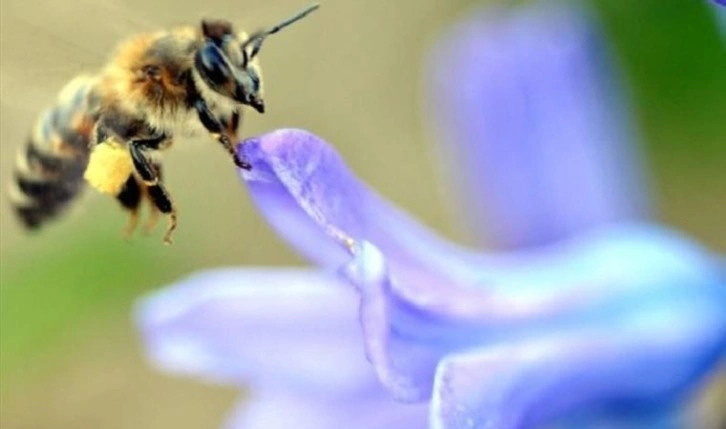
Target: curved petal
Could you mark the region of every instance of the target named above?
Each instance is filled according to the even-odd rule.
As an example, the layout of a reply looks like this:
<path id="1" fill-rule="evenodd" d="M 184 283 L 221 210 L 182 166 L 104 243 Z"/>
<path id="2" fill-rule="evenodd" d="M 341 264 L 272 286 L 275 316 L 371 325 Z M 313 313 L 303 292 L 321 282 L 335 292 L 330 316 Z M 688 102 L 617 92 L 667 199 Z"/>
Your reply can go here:
<path id="1" fill-rule="evenodd" d="M 288 393 L 264 391 L 250 401 L 246 399 L 241 402 L 225 424 L 224 429 L 341 429 L 424 429 L 428 427 L 428 404 L 403 404 L 394 401 L 380 389 L 357 397 L 351 397 L 344 395 L 319 396 L 313 395 L 301 395 L 293 396 Z"/>
<path id="2" fill-rule="evenodd" d="M 440 156 L 460 191 L 462 213 L 473 231 L 503 247 L 539 245 L 570 236 L 579 231 L 607 222 L 637 219 L 647 211 L 648 198 L 642 186 L 641 167 L 627 110 L 603 39 L 592 21 L 571 4 L 554 6 L 551 2 L 538 7 L 514 8 L 486 8 L 456 25 L 434 49 L 427 64 L 424 82 L 430 110 L 427 123 L 433 123 L 441 144 Z"/>
<path id="3" fill-rule="evenodd" d="M 246 141 L 238 146 L 239 153 L 253 165 L 250 171 L 240 170 L 254 201 L 274 228 L 301 253 L 317 263 L 330 268 L 337 268 L 349 259 L 348 240 L 364 239 L 374 243 L 385 252 L 395 270 L 413 269 L 450 274 L 480 270 L 478 257 L 446 241 L 418 223 L 378 195 L 355 177 L 337 153 L 322 139 L 304 130 L 281 129 Z"/>
<path id="4" fill-rule="evenodd" d="M 520 260 L 518 265 L 485 277 L 486 287 L 450 283 L 442 284 L 436 279 L 418 278 L 418 285 L 401 281 L 388 271 L 384 254 L 372 244 L 363 241 L 357 246 L 354 259 L 343 270 L 362 295 L 361 316 L 367 354 L 383 384 L 401 401 L 425 400 L 430 397 L 436 367 L 441 359 L 453 352 L 532 337 L 576 330 L 601 338 L 600 332 L 615 336 L 620 327 L 640 326 L 640 319 L 658 318 L 659 328 L 648 331 L 651 337 L 668 336 L 681 329 L 690 329 L 688 339 L 694 343 L 690 364 L 703 364 L 698 369 L 705 372 L 714 362 L 707 357 L 726 353 L 726 316 L 720 308 L 726 308 L 726 287 L 721 266 L 701 249 L 689 242 L 663 230 L 634 229 L 609 229 L 575 242 L 548 249 L 536 257 Z M 433 288 L 428 281 L 437 282 Z"/>
<path id="5" fill-rule="evenodd" d="M 136 307 L 136 320 L 143 335 L 148 356 L 153 363 L 167 371 L 209 378 L 215 381 L 239 385 L 258 384 L 268 387 L 278 385 L 293 389 L 344 391 L 364 388 L 376 382 L 369 364 L 365 361 L 359 325 L 356 319 L 358 300 L 353 291 L 340 286 L 335 277 L 311 270 L 220 269 L 197 274 L 141 300 Z"/>
<path id="6" fill-rule="evenodd" d="M 380 199 L 354 177 L 331 148 L 315 136 L 300 130 L 281 130 L 250 140 L 238 148 L 253 165 L 253 171 L 241 172 L 262 211 L 277 229 L 304 253 L 327 267 L 339 263 L 362 297 L 361 316 L 367 354 L 381 382 L 401 401 L 421 401 L 431 397 L 435 370 L 440 360 L 451 353 L 576 327 L 583 329 L 622 326 L 618 323 L 655 307 L 667 313 L 662 329 L 685 325 L 708 327 L 706 335 L 726 338 L 726 316 L 718 309 L 726 305 L 721 266 L 699 246 L 665 229 L 640 224 L 602 228 L 580 237 L 543 248 L 492 259 L 468 253 L 441 240 Z M 698 353 L 723 353 L 723 346 L 711 345 Z"/>
<path id="7" fill-rule="evenodd" d="M 643 315 L 612 320 L 612 324 L 554 334 L 547 334 L 519 341 L 503 343 L 447 357 L 438 368 L 432 410 L 432 420 L 436 428 L 453 429 L 473 427 L 496 427 L 502 429 L 527 429 L 577 417 L 589 423 L 619 419 L 617 427 L 666 427 L 687 397 L 717 365 L 721 356 L 713 351 L 723 350 L 725 339 L 714 335 L 713 327 L 696 321 L 693 325 L 663 329 L 664 309 L 656 309 L 654 315 L 644 308 Z"/>

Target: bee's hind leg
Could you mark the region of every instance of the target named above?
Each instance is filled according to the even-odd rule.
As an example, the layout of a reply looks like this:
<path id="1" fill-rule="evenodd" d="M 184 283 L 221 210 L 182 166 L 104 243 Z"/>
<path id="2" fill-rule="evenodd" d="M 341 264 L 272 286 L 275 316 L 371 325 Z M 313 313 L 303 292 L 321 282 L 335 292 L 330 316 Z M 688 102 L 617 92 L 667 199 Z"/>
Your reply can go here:
<path id="1" fill-rule="evenodd" d="M 176 211 L 169 194 L 166 190 L 157 174 L 156 169 L 143 153 L 142 146 L 143 143 L 137 142 L 130 142 L 129 147 L 135 169 L 143 181 L 150 200 L 155 208 L 159 211 L 169 216 L 169 222 L 164 237 L 164 241 L 167 245 L 172 243 L 172 234 L 177 225 L 177 216 Z"/>
<path id="2" fill-rule="evenodd" d="M 177 225 L 177 215 L 169 195 L 165 189 L 161 184 L 148 186 L 147 191 L 151 201 L 156 208 L 161 212 L 169 216 L 169 222 L 164 237 L 165 244 L 172 244 L 172 234 Z"/>
<path id="3" fill-rule="evenodd" d="M 148 218 L 144 224 L 143 229 L 144 234 L 150 234 L 154 229 L 158 223 L 160 215 L 160 211 L 150 194 L 147 187 L 145 185 L 143 191 L 145 199 L 146 197 L 150 204 L 150 212 Z M 160 164 L 155 161 L 152 165 L 160 182 L 162 179 L 162 170 Z"/>
<path id="4" fill-rule="evenodd" d="M 135 230 L 138 220 L 138 210 L 142 197 L 142 189 L 134 175 L 130 175 L 123 187 L 121 191 L 116 197 L 119 202 L 125 209 L 129 211 L 129 217 L 127 225 L 124 230 L 124 237 L 129 239 Z"/>
<path id="5" fill-rule="evenodd" d="M 149 194 L 148 193 L 148 189 L 145 190 L 147 196 L 150 203 L 150 212 L 148 217 L 143 227 L 143 233 L 147 235 L 152 233 L 156 227 L 158 223 L 160 215 L 160 211 Z"/>

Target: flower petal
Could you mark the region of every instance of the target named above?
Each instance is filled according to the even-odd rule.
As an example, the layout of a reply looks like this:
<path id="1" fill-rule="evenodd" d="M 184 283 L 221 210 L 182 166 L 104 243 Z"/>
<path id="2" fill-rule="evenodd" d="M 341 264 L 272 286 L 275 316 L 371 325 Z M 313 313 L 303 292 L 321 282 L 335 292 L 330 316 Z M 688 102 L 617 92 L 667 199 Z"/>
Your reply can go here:
<path id="1" fill-rule="evenodd" d="M 423 429 L 428 427 L 428 404 L 403 404 L 394 401 L 380 389 L 375 392 L 355 397 L 340 395 L 321 396 L 309 395 L 301 395 L 293 396 L 288 393 L 263 391 L 251 401 L 246 399 L 240 403 L 224 427 L 224 429 L 335 429 L 343 428 L 350 429 Z"/>
<path id="2" fill-rule="evenodd" d="M 337 153 L 322 139 L 306 131 L 293 129 L 282 129 L 248 140 L 238 147 L 239 153 L 253 165 L 252 171 L 239 171 L 248 187 L 254 201 L 274 228 L 301 253 L 317 263 L 330 268 L 338 268 L 351 257 L 343 244 L 345 239 L 363 239 L 373 242 L 386 253 L 390 263 L 396 270 L 413 267 L 419 270 L 424 267 L 433 272 L 453 274 L 458 271 L 470 272 L 480 261 L 470 253 L 446 241 L 418 223 L 378 195 L 354 176 Z"/>
<path id="3" fill-rule="evenodd" d="M 428 63 L 425 84 L 431 108 L 429 116 L 442 141 L 441 156 L 461 191 L 462 215 L 467 217 L 472 230 L 503 247 L 515 247 L 544 244 L 606 222 L 628 220 L 639 217 L 647 211 L 648 199 L 642 185 L 641 168 L 627 111 L 607 50 L 599 33 L 590 20 L 570 4 L 559 6 L 548 4 L 543 7 L 497 9 L 487 8 L 458 24 L 434 50 Z"/>
<path id="4" fill-rule="evenodd" d="M 706 371 L 712 363 L 707 357 L 726 352 L 726 342 L 717 340 L 726 338 L 726 316 L 720 308 L 726 307 L 726 287 L 721 266 L 711 257 L 692 243 L 666 231 L 642 227 L 636 228 L 607 229 L 579 240 L 550 247 L 498 272 L 490 269 L 482 285 L 442 284 L 435 278 L 433 286 L 421 277 L 417 285 L 400 281 L 388 271 L 384 254 L 369 242 L 358 243 L 353 261 L 343 271 L 362 294 L 361 317 L 368 358 L 373 364 L 380 380 L 401 401 L 415 401 L 429 399 L 436 368 L 440 360 L 449 354 L 465 350 L 577 329 L 599 338 L 598 331 L 612 334 L 622 327 L 640 326 L 640 319 L 659 318 L 659 328 L 652 327 L 648 335 L 654 337 L 671 335 L 684 327 L 692 330 L 684 338 L 694 341 L 690 364 L 702 364 L 697 370 Z"/>
<path id="5" fill-rule="evenodd" d="M 374 375 L 365 359 L 356 313 L 358 301 L 353 291 L 342 287 L 334 277 L 316 271 L 299 269 L 272 270 L 256 269 L 221 269 L 196 274 L 160 292 L 154 293 L 140 301 L 136 313 L 136 319 L 144 336 L 148 356 L 155 364 L 168 371 L 208 378 L 215 381 L 240 385 L 251 383 L 269 386 L 282 385 L 292 389 L 299 387 L 308 392 L 314 389 L 344 391 L 348 389 L 360 389 L 375 383 Z"/>
<path id="6" fill-rule="evenodd" d="M 338 263 L 362 296 L 361 315 L 367 354 L 381 382 L 401 401 L 424 401 L 431 397 L 435 371 L 440 360 L 451 354 L 504 341 L 516 341 L 573 327 L 585 329 L 614 326 L 649 309 L 673 309 L 662 328 L 703 324 L 726 339 L 724 315 L 712 309 L 725 306 L 721 268 L 703 248 L 663 228 L 637 224 L 602 228 L 558 244 L 505 256 L 489 257 L 467 252 L 446 242 L 420 226 L 374 194 L 351 174 L 333 150 L 317 137 L 300 130 L 280 130 L 242 143 L 238 150 L 254 165 L 251 171 L 241 173 L 258 205 L 271 223 L 301 251 L 324 266 L 335 267 Z M 715 347 L 698 349 L 698 353 L 714 353 Z M 346 238 L 356 239 L 352 249 Z"/>
<path id="7" fill-rule="evenodd" d="M 594 329 L 575 329 L 570 332 L 496 345 L 451 356 L 443 360 L 437 372 L 432 411 L 433 426 L 442 429 L 454 429 L 474 427 L 496 427 L 502 429 L 527 429 L 573 418 L 590 422 L 620 419 L 618 427 L 659 427 L 643 425 L 643 421 L 653 424 L 658 416 L 667 417 L 660 424 L 666 423 L 678 409 L 685 392 L 694 390 L 710 371 L 704 369 L 718 363 L 719 355 L 711 353 L 720 341 L 722 348 L 725 341 L 708 327 L 696 322 L 693 326 L 663 329 L 663 314 L 647 314 L 642 316 L 615 320 L 611 326 L 601 326 Z M 656 313 L 668 313 L 659 309 Z"/>

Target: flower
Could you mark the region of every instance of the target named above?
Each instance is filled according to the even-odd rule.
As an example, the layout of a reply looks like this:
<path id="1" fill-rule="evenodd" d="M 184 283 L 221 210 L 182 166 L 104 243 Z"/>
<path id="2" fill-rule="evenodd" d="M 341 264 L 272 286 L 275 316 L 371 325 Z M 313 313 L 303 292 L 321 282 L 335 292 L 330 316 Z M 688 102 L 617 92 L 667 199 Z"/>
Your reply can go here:
<path id="1" fill-rule="evenodd" d="M 208 380 L 242 387 L 253 386 L 252 398 L 244 398 L 226 423 L 225 428 L 345 428 L 361 429 L 382 428 L 403 429 L 427 426 L 427 404 L 412 406 L 393 401 L 378 382 L 365 358 L 356 314 L 357 298 L 352 290 L 342 287 L 336 276 L 313 269 L 220 269 L 199 273 L 141 301 L 137 310 L 139 326 L 146 337 L 149 359 L 165 371 L 202 377 Z"/>
<path id="2" fill-rule="evenodd" d="M 461 189 L 463 215 L 476 235 L 494 242 L 501 248 L 518 248 L 548 243 L 605 223 L 646 218 L 651 210 L 636 145 L 636 132 L 628 120 L 630 116 L 604 39 L 592 21 L 576 15 L 584 12 L 551 7 L 526 9 L 513 15 L 511 10 L 488 11 L 458 24 L 448 37 L 438 43 L 424 74 L 429 77 L 430 113 L 443 146 L 439 152 L 454 179 L 454 188 Z M 571 204 L 572 195 L 577 195 L 579 204 Z"/>
<path id="3" fill-rule="evenodd" d="M 230 428 L 530 428 L 559 420 L 576 427 L 660 427 L 679 423 L 681 406 L 718 367 L 726 352 L 726 278 L 722 260 L 679 233 L 645 220 L 646 209 L 632 205 L 643 197 L 630 186 L 639 182 L 622 120 L 616 99 L 606 109 L 599 104 L 605 95 L 588 54 L 594 36 L 581 13 L 558 8 L 491 11 L 463 22 L 434 53 L 432 95 L 439 104 L 441 134 L 453 139 L 469 201 L 480 196 L 485 203 L 470 210 L 502 228 L 497 242 L 513 250 L 496 253 L 469 249 L 446 241 L 385 200 L 355 177 L 331 146 L 310 132 L 292 129 L 274 131 L 241 144 L 238 149 L 254 168 L 239 172 L 259 210 L 283 238 L 315 264 L 318 269 L 224 269 L 197 274 L 141 301 L 136 313 L 151 361 L 165 370 L 253 388 L 253 399 L 243 401 L 226 426 Z M 489 175 L 500 159 L 506 168 Z M 515 186 L 518 178 L 528 186 Z"/>

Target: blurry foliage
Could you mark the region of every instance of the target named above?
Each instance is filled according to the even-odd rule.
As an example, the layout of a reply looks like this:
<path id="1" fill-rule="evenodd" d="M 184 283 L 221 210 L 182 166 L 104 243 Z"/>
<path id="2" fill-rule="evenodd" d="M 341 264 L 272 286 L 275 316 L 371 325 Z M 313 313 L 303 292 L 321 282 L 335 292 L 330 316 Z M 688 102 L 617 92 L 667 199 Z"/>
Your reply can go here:
<path id="1" fill-rule="evenodd" d="M 617 52 L 620 56 L 633 89 L 638 112 L 637 119 L 646 132 L 649 153 L 669 152 L 687 153 L 690 158 L 697 157 L 701 163 L 720 162 L 723 169 L 726 153 L 726 57 L 726 49 L 707 1 L 664 1 L 654 0 L 628 1 L 596 0 L 597 9 Z"/>
<path id="2" fill-rule="evenodd" d="M 97 225 L 73 239 L 71 246 L 65 241 L 56 241 L 54 246 L 35 252 L 32 256 L 19 254 L 7 255 L 7 251 L 3 253 L 2 276 L 2 286 L 0 290 L 0 337 L 2 341 L 2 354 L 0 360 L 0 373 L 3 377 L 3 388 L 12 386 L 14 379 L 7 379 L 8 373 L 21 370 L 22 382 L 28 382 L 29 371 L 22 371 L 35 367 L 33 358 L 51 352 L 62 334 L 80 323 L 93 325 L 102 321 L 110 309 L 121 306 L 127 312 L 134 297 L 142 291 L 147 290 L 162 282 L 172 280 L 160 266 L 181 266 L 178 261 L 169 260 L 173 255 L 159 254 L 158 250 L 139 243 L 126 243 L 115 236 L 102 233 Z M 134 252 L 128 252 L 132 245 Z"/>
<path id="3" fill-rule="evenodd" d="M 659 214 L 662 220 L 679 228 L 721 251 L 726 250 L 726 199 L 726 113 L 726 44 L 719 31 L 713 11 L 708 1 L 673 0 L 669 1 L 643 0 L 635 2 L 624 0 L 594 0 L 594 4 L 623 68 L 623 73 L 630 86 L 634 108 L 634 121 L 642 132 L 656 200 L 660 206 Z"/>

